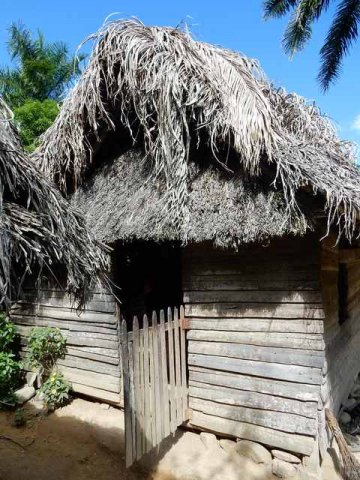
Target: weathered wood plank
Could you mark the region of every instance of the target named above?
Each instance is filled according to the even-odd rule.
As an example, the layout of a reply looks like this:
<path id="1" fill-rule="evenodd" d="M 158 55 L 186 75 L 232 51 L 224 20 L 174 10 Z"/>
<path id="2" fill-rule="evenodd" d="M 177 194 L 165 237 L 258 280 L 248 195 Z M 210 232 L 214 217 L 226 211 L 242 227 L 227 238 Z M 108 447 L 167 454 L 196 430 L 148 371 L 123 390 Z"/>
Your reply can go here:
<path id="1" fill-rule="evenodd" d="M 120 365 L 112 365 L 101 362 L 83 358 L 76 357 L 71 355 L 67 353 L 65 358 L 57 360 L 57 364 L 71 367 L 76 368 L 80 370 L 91 371 L 97 373 L 103 373 L 111 375 L 117 377 L 121 376 Z"/>
<path id="2" fill-rule="evenodd" d="M 280 397 L 273 395 L 266 395 L 266 394 L 226 387 L 219 385 L 213 385 L 190 380 L 189 387 L 189 393 L 190 397 L 200 398 L 226 404 L 241 406 L 294 414 L 310 418 L 317 418 L 317 402 L 307 402 Z"/>
<path id="3" fill-rule="evenodd" d="M 187 376 L 187 361 L 186 342 L 186 338 L 185 329 L 181 327 L 180 331 L 181 351 L 181 373 L 182 395 L 182 410 L 183 420 L 187 419 L 188 401 Z M 180 322 L 184 322 L 185 316 L 184 307 L 180 305 Z"/>
<path id="4" fill-rule="evenodd" d="M 180 345 L 179 324 L 178 309 L 174 307 L 174 319 L 173 317 L 174 325 L 174 341 L 175 349 L 174 347 L 175 361 L 175 372 L 176 394 L 176 417 L 177 419 L 176 422 L 179 426 L 182 422 L 182 397 L 181 374 L 181 368 Z"/>
<path id="5" fill-rule="evenodd" d="M 322 308 L 319 304 L 302 304 L 286 303 L 278 304 L 256 303 L 216 303 L 210 304 L 204 303 L 202 304 L 191 304 L 185 305 L 185 315 L 191 317 L 222 317 L 226 318 L 230 317 L 237 318 L 273 318 L 296 319 L 324 319 L 324 312 Z"/>
<path id="6" fill-rule="evenodd" d="M 158 330 L 157 315 L 154 311 L 152 317 L 153 341 L 154 369 L 155 373 L 155 403 L 156 407 L 155 411 L 156 427 L 156 444 L 160 443 L 162 439 L 162 418 L 161 409 L 163 408 L 162 401 L 162 390 L 160 380 L 161 382 L 161 365 L 159 365 L 159 357 L 158 334 Z"/>
<path id="7" fill-rule="evenodd" d="M 78 331 L 83 332 L 103 333 L 116 336 L 116 324 L 104 324 L 107 326 L 105 328 L 102 323 L 87 323 L 80 321 L 68 321 L 52 319 L 40 318 L 32 317 L 28 316 L 24 317 L 19 316 L 11 316 L 13 322 L 17 325 L 29 326 L 34 327 L 45 327 L 43 326 L 60 328 L 62 330 Z M 98 319 L 101 321 L 101 318 Z"/>
<path id="8" fill-rule="evenodd" d="M 247 332 L 234 332 L 195 330 L 190 330 L 187 335 L 188 340 L 192 340 L 222 342 L 243 343 L 241 344 L 275 347 L 279 347 L 312 350 L 324 350 L 325 346 L 323 338 L 321 335 L 295 333 L 297 334 L 279 333 Z"/>
<path id="9" fill-rule="evenodd" d="M 95 398 L 102 401 L 107 402 L 114 404 L 118 406 L 123 406 L 124 404 L 123 399 L 121 393 L 113 393 L 102 389 L 76 383 L 76 382 L 72 381 L 72 391 Z"/>
<path id="10" fill-rule="evenodd" d="M 323 368 L 325 359 L 325 351 L 320 351 L 308 350 L 266 347 L 262 346 L 248 345 L 229 343 L 206 342 L 200 341 L 189 341 L 189 353 L 194 353 L 206 355 L 213 355 L 252 360 L 264 362 L 277 363 L 289 365 L 298 365 Z"/>
<path id="11" fill-rule="evenodd" d="M 141 444 L 142 440 L 141 423 L 141 408 L 140 375 L 140 361 L 139 357 L 140 353 L 139 328 L 138 318 L 134 315 L 133 322 L 133 340 L 132 344 L 133 354 L 133 363 L 134 371 L 133 375 L 134 387 L 135 413 L 135 439 L 136 459 L 139 460 L 142 455 L 142 449 Z"/>
<path id="12" fill-rule="evenodd" d="M 52 319 L 75 321 L 81 322 L 82 321 L 89 323 L 93 322 L 100 323 L 116 324 L 116 317 L 114 314 L 91 312 L 84 312 L 78 315 L 76 311 L 71 310 L 67 311 L 54 307 L 41 307 L 34 309 L 16 308 L 12 309 L 12 315 L 30 316 L 32 317 Z"/>
<path id="13" fill-rule="evenodd" d="M 279 431 L 264 427 L 228 419 L 221 418 L 218 416 L 207 415 L 201 412 L 195 411 L 192 413 L 191 425 L 199 428 L 216 432 L 223 435 L 225 434 L 239 438 L 250 440 L 268 445 L 272 448 L 276 447 L 285 450 L 304 455 L 311 455 L 315 444 L 314 439 L 310 436 L 297 435 L 293 433 L 288 433 Z"/>
<path id="14" fill-rule="evenodd" d="M 69 381 L 89 386 L 100 388 L 107 391 L 112 392 L 119 394 L 120 393 L 119 382 L 119 378 L 110 375 L 100 374 L 94 372 L 86 371 L 80 371 L 79 369 L 60 365 L 59 370 L 63 372 L 66 377 Z"/>
<path id="15" fill-rule="evenodd" d="M 167 313 L 167 318 L 169 327 L 168 334 L 169 369 L 170 391 L 170 411 L 171 417 L 170 428 L 172 433 L 174 433 L 177 427 L 176 422 L 176 398 L 175 375 L 174 352 L 173 324 L 172 319 L 172 312 L 170 308 L 168 308 Z"/>
<path id="16" fill-rule="evenodd" d="M 107 313 L 114 314 L 116 306 L 114 298 L 110 301 L 98 300 L 88 301 L 80 312 L 77 311 L 76 305 L 69 298 L 53 297 L 45 297 L 37 299 L 30 296 L 24 296 L 21 300 L 17 301 L 11 308 L 15 308 L 32 310 L 40 306 L 43 307 L 58 308 L 67 312 L 72 311 L 76 313 L 92 312 Z"/>
<path id="17" fill-rule="evenodd" d="M 156 401 L 156 386 L 154 358 L 154 344 L 153 342 L 154 330 L 152 327 L 149 331 L 149 349 L 150 371 L 150 378 L 151 400 L 150 414 L 151 416 L 151 444 L 152 442 L 151 448 L 157 445 L 157 441 L 156 418 L 156 410 L 157 406 Z"/>
<path id="18" fill-rule="evenodd" d="M 313 401 L 318 402 L 319 397 L 320 387 L 315 385 L 302 384 L 300 387 L 298 383 L 292 383 L 289 381 L 271 380 L 254 376 L 247 376 L 237 372 L 235 373 L 210 370 L 206 368 L 190 366 L 189 371 L 189 377 L 190 381 L 202 382 L 208 384 L 234 388 L 251 392 L 256 392 L 280 397 L 284 398 L 295 399 L 303 401 Z"/>
<path id="19" fill-rule="evenodd" d="M 280 290 L 276 291 L 272 290 L 247 290 L 243 291 L 239 290 L 222 290 L 220 291 L 185 291 L 183 297 L 184 303 L 189 303 L 193 304 L 200 303 L 214 303 L 218 302 L 223 303 L 229 302 L 234 303 L 240 302 L 249 303 L 273 303 L 277 304 L 284 303 L 302 303 L 321 304 L 322 299 L 320 291 L 310 291 L 304 290 L 300 291 L 292 290 Z"/>
<path id="20" fill-rule="evenodd" d="M 149 333 L 148 318 L 145 314 L 143 318 L 144 342 L 144 391 L 145 403 L 144 407 L 145 421 L 145 428 L 146 446 L 145 451 L 148 452 L 152 447 L 152 440 L 151 417 L 151 395 L 149 357 Z"/>
<path id="21" fill-rule="evenodd" d="M 132 445 L 132 428 L 131 424 L 132 414 L 131 398 L 130 393 L 130 382 L 129 361 L 129 357 L 127 337 L 127 325 L 125 319 L 121 323 L 121 336 L 122 340 L 121 345 L 123 373 L 123 380 L 125 415 L 125 448 L 126 466 L 128 467 L 132 464 L 133 460 Z"/>
<path id="22" fill-rule="evenodd" d="M 323 333 L 324 329 L 324 320 L 317 320 L 293 319 L 290 321 L 287 319 L 273 319 L 253 318 L 249 319 L 243 318 L 215 318 L 187 317 L 190 325 L 190 329 L 197 330 L 229 331 L 248 332 L 289 333 L 308 333 L 310 334 Z"/>
<path id="23" fill-rule="evenodd" d="M 189 365 L 205 367 L 223 371 L 227 371 L 253 375 L 261 377 L 277 379 L 308 384 L 320 385 L 322 381 L 322 373 L 320 369 L 316 368 L 291 365 L 286 365 L 271 363 L 260 362 L 217 356 L 212 356 L 196 354 L 188 354 L 188 361 Z"/>
<path id="24" fill-rule="evenodd" d="M 165 314 L 162 309 L 160 312 L 160 325 L 159 329 L 160 339 L 161 361 L 162 367 L 162 377 L 161 381 L 163 404 L 163 411 L 161 412 L 163 416 L 163 432 L 164 438 L 170 435 L 170 413 L 169 400 L 168 377 L 168 367 L 166 346 L 165 325 Z"/>
<path id="25" fill-rule="evenodd" d="M 263 426 L 284 432 L 316 436 L 317 430 L 317 421 L 313 418 L 308 418 L 292 414 L 267 410 L 253 409 L 245 407 L 231 405 L 227 405 L 217 402 L 190 397 L 189 402 L 190 408 L 204 413 L 210 415 L 216 415 L 222 418 L 226 418 L 255 425 Z"/>

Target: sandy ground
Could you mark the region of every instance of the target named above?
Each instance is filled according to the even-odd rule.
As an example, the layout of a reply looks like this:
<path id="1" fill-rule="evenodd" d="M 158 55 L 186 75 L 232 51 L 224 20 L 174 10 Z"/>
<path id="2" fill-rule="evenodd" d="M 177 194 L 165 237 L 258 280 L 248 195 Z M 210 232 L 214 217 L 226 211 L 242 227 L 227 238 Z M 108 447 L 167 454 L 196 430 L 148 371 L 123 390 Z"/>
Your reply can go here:
<path id="1" fill-rule="evenodd" d="M 164 441 L 159 448 L 149 453 L 136 468 L 126 469 L 124 462 L 124 445 L 123 414 L 121 410 L 76 398 L 71 404 L 48 416 L 42 414 L 38 402 L 29 402 L 24 411 L 28 420 L 26 426 L 19 428 L 13 426 L 14 413 L 10 412 L 0 412 L 0 480 L 140 480 L 268 480 L 277 478 L 272 475 L 268 467 L 257 465 L 243 457 L 228 455 L 222 448 L 205 449 L 198 434 L 182 431 Z M 336 480 L 340 478 L 336 472 L 330 455 L 324 466 L 323 479 Z M 7 436 L 19 443 L 22 447 L 1 437 Z"/>

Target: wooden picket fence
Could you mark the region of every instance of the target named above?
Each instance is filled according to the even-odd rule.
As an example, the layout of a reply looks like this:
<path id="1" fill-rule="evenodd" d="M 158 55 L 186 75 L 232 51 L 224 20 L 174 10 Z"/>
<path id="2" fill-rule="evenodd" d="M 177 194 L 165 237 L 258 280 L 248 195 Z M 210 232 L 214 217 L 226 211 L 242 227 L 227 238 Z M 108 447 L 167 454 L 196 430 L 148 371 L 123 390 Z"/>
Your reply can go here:
<path id="1" fill-rule="evenodd" d="M 133 464 L 170 434 L 175 432 L 178 426 L 188 419 L 188 396 L 186 362 L 186 340 L 184 310 L 181 306 L 180 310 L 168 308 L 166 318 L 165 313 L 162 309 L 159 316 L 153 311 L 150 326 L 148 317 L 144 314 L 142 328 L 139 328 L 138 318 L 134 317 L 131 331 L 127 331 L 127 322 L 122 319 L 120 333 L 124 389 L 126 460 L 127 467 Z"/>

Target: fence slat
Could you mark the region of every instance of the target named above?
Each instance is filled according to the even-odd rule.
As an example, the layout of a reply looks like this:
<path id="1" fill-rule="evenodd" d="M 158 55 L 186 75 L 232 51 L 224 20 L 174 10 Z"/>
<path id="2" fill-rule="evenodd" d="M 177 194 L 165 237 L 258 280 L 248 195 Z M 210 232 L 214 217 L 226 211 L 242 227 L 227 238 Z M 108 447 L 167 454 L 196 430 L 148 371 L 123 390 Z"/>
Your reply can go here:
<path id="1" fill-rule="evenodd" d="M 144 369 L 144 330 L 140 328 L 139 333 L 139 369 L 140 373 L 139 377 L 140 399 L 140 418 L 141 440 L 140 445 L 141 447 L 140 452 L 141 450 L 140 459 L 144 455 L 146 446 L 146 437 L 145 408 L 144 404 L 145 400 L 145 392 Z"/>
<path id="2" fill-rule="evenodd" d="M 182 394 L 182 417 L 183 421 L 187 420 L 188 406 L 187 380 L 186 357 L 186 339 L 185 332 L 184 328 L 180 328 L 181 352 L 181 372 Z M 180 320 L 182 323 L 185 317 L 184 312 L 184 307 L 180 305 Z"/>
<path id="3" fill-rule="evenodd" d="M 144 315 L 143 320 L 144 342 L 144 398 L 145 406 L 144 404 L 145 426 L 145 452 L 147 453 L 152 447 L 152 441 L 151 418 L 151 384 L 149 366 L 149 331 L 148 320 L 147 315 Z"/>
<path id="4" fill-rule="evenodd" d="M 165 320 L 165 314 L 162 309 L 160 312 L 160 346 L 161 352 L 162 374 L 161 385 L 162 389 L 163 405 L 163 438 L 166 438 L 170 433 L 170 424 L 169 405 L 168 374 L 167 370 L 168 370 L 166 350 Z"/>
<path id="5" fill-rule="evenodd" d="M 176 420 L 177 426 L 181 424 L 183 420 L 182 419 L 182 396 L 181 379 L 180 356 L 180 345 L 179 326 L 178 309 L 174 307 L 174 334 L 175 356 L 175 368 L 176 390 L 176 407 L 177 415 L 176 413 L 177 422 Z"/>
<path id="6" fill-rule="evenodd" d="M 130 395 L 131 411 L 131 429 L 132 451 L 132 464 L 136 457 L 136 412 L 135 403 L 134 380 L 134 372 L 133 349 L 133 341 L 128 342 L 129 364 Z"/>
<path id="7" fill-rule="evenodd" d="M 124 395 L 125 417 L 125 447 L 126 467 L 130 467 L 133 462 L 132 447 L 132 411 L 130 393 L 129 361 L 128 348 L 127 328 L 126 321 L 123 319 L 121 323 L 121 330 L 120 328 L 122 342 L 121 340 L 122 361 L 123 375 Z"/>
<path id="8" fill-rule="evenodd" d="M 139 352 L 140 348 L 139 337 L 139 327 L 138 318 L 134 315 L 133 322 L 133 345 L 134 379 L 134 388 L 135 410 L 135 431 L 136 459 L 141 458 L 141 406 L 140 379 Z"/>
<path id="9" fill-rule="evenodd" d="M 156 420 L 156 444 L 160 443 L 162 438 L 161 427 L 161 414 L 159 414 L 159 409 L 161 412 L 161 400 L 160 377 L 159 352 L 158 343 L 158 334 L 157 315 L 154 311 L 152 317 L 153 341 L 154 369 L 155 371 L 155 408 L 156 412 L 155 416 Z"/>
<path id="10" fill-rule="evenodd" d="M 174 354 L 173 326 L 172 310 L 169 307 L 167 312 L 168 326 L 168 340 L 169 362 L 169 367 L 170 389 L 170 410 L 171 414 L 170 427 L 171 433 L 174 433 L 177 427 L 176 422 L 176 400 L 175 377 Z"/>
<path id="11" fill-rule="evenodd" d="M 154 329 L 151 327 L 149 330 L 149 348 L 150 370 L 150 382 L 151 404 L 150 408 L 151 424 L 151 449 L 157 444 L 156 438 L 157 440 L 156 431 L 156 412 L 155 389 L 155 371 L 154 360 L 153 339 Z"/>

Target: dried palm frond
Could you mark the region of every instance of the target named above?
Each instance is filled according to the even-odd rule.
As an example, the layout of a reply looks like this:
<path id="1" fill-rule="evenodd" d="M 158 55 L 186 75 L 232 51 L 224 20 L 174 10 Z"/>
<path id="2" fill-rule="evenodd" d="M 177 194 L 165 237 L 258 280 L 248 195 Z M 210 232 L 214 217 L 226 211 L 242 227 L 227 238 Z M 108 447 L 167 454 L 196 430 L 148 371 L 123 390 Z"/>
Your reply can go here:
<path id="1" fill-rule="evenodd" d="M 342 475 L 345 480 L 360 480 L 360 464 L 353 454 L 350 450 L 344 437 L 341 431 L 335 416 L 329 409 L 325 409 L 327 423 L 338 445 L 339 450 L 341 458 Z"/>
<path id="2" fill-rule="evenodd" d="M 59 185 L 63 192 L 73 191 L 82 181 L 108 131 L 117 130 L 121 124 L 126 127 L 134 143 L 143 145 L 145 155 L 152 164 L 152 177 L 164 184 L 166 197 L 165 207 L 175 220 L 179 231 L 185 231 L 189 220 L 189 156 L 191 146 L 204 142 L 208 145 L 214 161 L 224 163 L 224 152 L 232 150 L 237 156 L 239 165 L 247 174 L 260 176 L 272 168 L 274 184 L 285 195 L 289 219 L 300 210 L 296 196 L 299 189 L 308 188 L 312 194 L 321 194 L 325 199 L 325 209 L 329 226 L 335 223 L 350 239 L 353 235 L 360 206 L 359 176 L 348 144 L 339 140 L 331 123 L 312 105 L 295 95 L 289 95 L 269 84 L 255 61 L 234 52 L 194 40 L 187 31 L 162 27 L 147 27 L 137 20 L 112 21 L 90 38 L 94 41 L 94 48 L 89 63 L 78 84 L 69 95 L 56 121 L 45 135 L 42 143 L 35 155 L 45 173 Z"/>
<path id="3" fill-rule="evenodd" d="M 7 305 L 18 297 L 25 278 L 31 274 L 39 275 L 41 271 L 50 275 L 54 266 L 62 265 L 67 271 L 67 289 L 81 302 L 88 286 L 95 279 L 105 278 L 107 259 L 103 250 L 89 235 L 82 220 L 58 191 L 36 168 L 34 164 L 27 158 L 20 144 L 16 130 L 11 120 L 11 113 L 1 100 L 0 105 L 0 303 Z"/>

